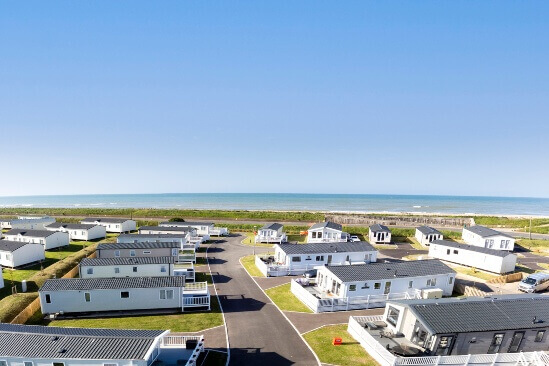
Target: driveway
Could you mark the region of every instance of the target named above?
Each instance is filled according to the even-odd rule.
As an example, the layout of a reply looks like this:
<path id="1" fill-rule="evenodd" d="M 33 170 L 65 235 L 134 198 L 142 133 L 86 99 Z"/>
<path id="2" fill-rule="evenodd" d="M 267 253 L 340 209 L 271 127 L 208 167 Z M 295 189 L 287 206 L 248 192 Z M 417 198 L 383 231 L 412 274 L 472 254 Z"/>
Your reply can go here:
<path id="1" fill-rule="evenodd" d="M 208 253 L 211 269 L 225 317 L 230 347 L 230 365 L 318 365 L 316 358 L 296 331 L 280 312 L 269 300 L 241 266 L 239 262 L 240 257 L 252 254 L 252 247 L 241 245 L 242 236 L 234 236 L 228 237 L 224 243 L 211 244 Z M 265 250 L 273 250 L 269 248 L 261 248 Z M 263 251 L 256 247 L 257 252 Z"/>

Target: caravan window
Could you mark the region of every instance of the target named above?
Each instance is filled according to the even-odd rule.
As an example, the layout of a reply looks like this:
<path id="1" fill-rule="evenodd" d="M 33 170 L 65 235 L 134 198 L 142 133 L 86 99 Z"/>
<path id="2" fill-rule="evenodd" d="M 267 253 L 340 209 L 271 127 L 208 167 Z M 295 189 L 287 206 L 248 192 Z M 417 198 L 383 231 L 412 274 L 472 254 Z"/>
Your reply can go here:
<path id="1" fill-rule="evenodd" d="M 7 366 L 7 361 L 0 360 L 0 366 Z"/>
<path id="2" fill-rule="evenodd" d="M 91 300 L 91 296 L 89 292 L 85 292 L 87 293 L 84 293 L 85 297 L 85 301 L 88 302 L 92 301 Z"/>
<path id="3" fill-rule="evenodd" d="M 87 268 L 87 274 L 91 274 L 89 275 L 93 274 L 93 268 Z"/>
<path id="4" fill-rule="evenodd" d="M 318 256 L 316 256 L 316 261 L 324 261 L 324 256 L 322 255 Z"/>
<path id="5" fill-rule="evenodd" d="M 295 257 L 292 257 L 292 262 L 301 262 L 301 257 L 297 256 L 293 256 Z"/>
<path id="6" fill-rule="evenodd" d="M 388 323 L 389 323 L 396 327 L 400 311 L 397 309 L 391 306 L 388 307 L 387 319 L 386 319 Z"/>
<path id="7" fill-rule="evenodd" d="M 501 347 L 502 342 L 505 334 L 503 333 L 495 333 L 494 336 L 487 353 L 491 354 L 498 353 Z"/>
<path id="8" fill-rule="evenodd" d="M 46 304 L 47 302 L 48 304 L 51 303 L 51 298 L 50 294 L 46 294 L 45 297 Z"/>
<path id="9" fill-rule="evenodd" d="M 29 361 L 25 361 L 24 364 L 24 366 L 33 366 L 33 362 Z"/>
<path id="10" fill-rule="evenodd" d="M 545 330 L 541 330 L 536 333 L 535 342 L 542 342 L 545 332 Z"/>
<path id="11" fill-rule="evenodd" d="M 130 296 L 129 297 L 129 292 L 127 291 L 122 291 L 121 294 L 121 298 L 129 298 Z"/>
<path id="12" fill-rule="evenodd" d="M 349 286 L 349 291 L 356 291 L 356 284 L 354 284 L 352 285 Z"/>

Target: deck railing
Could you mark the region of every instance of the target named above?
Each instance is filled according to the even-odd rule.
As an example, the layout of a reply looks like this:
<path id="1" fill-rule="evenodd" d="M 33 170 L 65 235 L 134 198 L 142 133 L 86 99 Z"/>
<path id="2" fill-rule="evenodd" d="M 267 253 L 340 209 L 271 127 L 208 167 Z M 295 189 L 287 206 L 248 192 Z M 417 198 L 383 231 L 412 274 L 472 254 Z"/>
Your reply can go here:
<path id="1" fill-rule="evenodd" d="M 208 290 L 208 286 L 207 282 L 194 282 L 196 283 L 191 283 L 185 284 L 184 291 L 185 292 L 209 292 Z"/>
<path id="2" fill-rule="evenodd" d="M 185 366 L 196 366 L 198 358 L 204 350 L 204 336 L 166 336 L 161 339 L 160 348 L 179 348 L 186 347 L 188 341 L 193 341 L 197 343 Z"/>
<path id="3" fill-rule="evenodd" d="M 544 351 L 534 352 L 483 354 L 446 356 L 401 357 L 395 356 L 378 342 L 361 324 L 368 322 L 382 321 L 384 317 L 380 316 L 354 316 L 350 317 L 348 325 L 348 331 L 377 362 L 382 366 L 437 366 L 441 365 L 464 366 L 516 366 L 520 365 L 527 366 L 545 366 L 549 365 L 549 355 Z"/>
<path id="4" fill-rule="evenodd" d="M 201 296 L 183 297 L 183 311 L 187 308 L 198 307 L 207 307 L 209 311 L 210 309 L 210 297 L 209 295 L 207 296 Z"/>
<path id="5" fill-rule="evenodd" d="M 374 295 L 339 298 L 319 298 L 315 296 L 296 281 L 292 279 L 291 284 L 291 292 L 295 295 L 305 304 L 309 307 L 316 313 L 325 312 L 344 311 L 364 309 L 384 307 L 388 300 L 395 300 L 412 299 L 418 297 L 418 293 L 414 291 L 399 293 L 392 293 L 384 295 Z"/>
<path id="6" fill-rule="evenodd" d="M 267 236 L 256 235 L 254 239 L 256 243 L 273 243 L 271 244 L 283 243 L 287 241 L 287 234 L 283 234 L 275 237 Z"/>
<path id="7" fill-rule="evenodd" d="M 292 264 L 291 266 L 285 265 L 279 265 L 275 263 L 267 263 L 262 259 L 266 259 L 270 256 L 262 255 L 256 255 L 255 263 L 258 268 L 265 276 L 270 277 L 301 275 L 308 271 L 316 268 L 323 265 L 318 263 L 312 264 Z M 337 265 L 352 264 L 347 262 L 331 262 L 330 265 Z M 366 263 L 365 261 L 360 263 Z"/>

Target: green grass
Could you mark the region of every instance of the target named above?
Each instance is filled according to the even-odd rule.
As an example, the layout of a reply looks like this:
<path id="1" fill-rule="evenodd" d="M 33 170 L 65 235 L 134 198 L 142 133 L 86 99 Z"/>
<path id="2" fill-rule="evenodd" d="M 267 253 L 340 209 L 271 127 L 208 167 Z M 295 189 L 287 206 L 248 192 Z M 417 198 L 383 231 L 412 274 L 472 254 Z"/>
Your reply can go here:
<path id="1" fill-rule="evenodd" d="M 498 277 L 497 275 L 491 274 L 481 271 L 471 267 L 456 266 L 452 266 L 452 270 L 453 269 L 457 272 L 463 274 L 476 277 L 483 280 L 487 281 L 492 279 Z"/>
<path id="2" fill-rule="evenodd" d="M 255 264 L 255 257 L 254 255 L 250 255 L 241 258 L 240 261 L 242 265 L 251 276 L 256 277 L 265 277 L 257 267 Z"/>
<path id="3" fill-rule="evenodd" d="M 133 329 L 139 329 L 156 330 L 169 329 L 173 332 L 197 332 L 206 329 L 218 326 L 223 325 L 223 319 L 216 296 L 211 296 L 211 306 L 212 310 L 208 312 L 191 312 L 179 314 L 139 316 L 127 316 L 108 318 L 76 319 L 64 320 L 55 320 L 50 322 L 42 320 L 40 316 L 31 318 L 39 324 L 52 326 L 67 327 L 98 328 Z"/>
<path id="4" fill-rule="evenodd" d="M 367 365 L 379 365 L 376 361 L 368 355 L 364 348 L 347 332 L 347 325 L 329 325 L 302 335 L 314 351 L 322 363 L 344 366 Z M 343 339 L 343 344 L 338 346 L 331 345 L 334 337 L 339 337 Z"/>
<path id="5" fill-rule="evenodd" d="M 208 282 L 206 283 L 211 284 L 213 283 L 211 274 L 210 273 L 200 272 L 196 272 L 195 275 L 195 282 Z"/>
<path id="6" fill-rule="evenodd" d="M 245 245 L 254 246 L 254 238 L 255 236 L 252 231 L 252 233 L 244 233 L 246 237 L 240 242 Z M 275 244 L 260 243 L 256 243 L 255 246 L 258 247 L 273 247 L 274 245 Z"/>
<path id="7" fill-rule="evenodd" d="M 517 244 L 527 249 L 536 254 L 542 255 L 545 256 L 549 256 L 549 240 L 533 239 L 532 240 L 526 239 L 521 239 L 516 241 L 516 245 Z"/>
<path id="8" fill-rule="evenodd" d="M 304 304 L 291 292 L 290 287 L 290 283 L 278 286 L 265 290 L 266 293 L 277 306 L 282 310 L 299 312 L 312 313 L 312 310 Z"/>
<path id="9" fill-rule="evenodd" d="M 38 297 L 38 292 L 31 292 L 29 293 L 22 293 L 8 296 L 0 300 L 0 322 L 10 322 L 16 316 L 27 306 Z"/>
<path id="10" fill-rule="evenodd" d="M 299 244 L 305 244 L 307 239 L 307 235 L 292 234 L 288 234 L 290 235 L 287 235 L 287 241 L 293 243 L 297 242 Z"/>
<path id="11" fill-rule="evenodd" d="M 537 263 L 537 265 L 545 269 L 545 270 L 549 270 L 549 264 L 545 263 Z"/>

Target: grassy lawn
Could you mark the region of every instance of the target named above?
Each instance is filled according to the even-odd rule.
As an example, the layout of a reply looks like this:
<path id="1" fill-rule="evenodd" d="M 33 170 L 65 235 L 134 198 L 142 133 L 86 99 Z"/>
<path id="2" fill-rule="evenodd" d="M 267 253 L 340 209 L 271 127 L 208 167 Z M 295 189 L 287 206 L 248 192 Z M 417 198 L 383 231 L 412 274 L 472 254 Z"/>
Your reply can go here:
<path id="1" fill-rule="evenodd" d="M 213 283 L 211 274 L 210 273 L 200 272 L 196 272 L 195 275 L 195 282 L 208 282 L 206 283 L 211 284 Z"/>
<path id="2" fill-rule="evenodd" d="M 428 255 L 426 254 L 412 254 L 414 255 L 409 255 L 402 258 L 402 259 L 412 261 L 417 260 L 421 260 L 428 259 Z"/>
<path id="3" fill-rule="evenodd" d="M 533 239 L 534 240 L 525 239 L 521 239 L 516 241 L 516 245 L 517 244 L 527 249 L 536 254 L 545 256 L 549 256 L 549 240 Z"/>
<path id="4" fill-rule="evenodd" d="M 545 263 L 537 263 L 537 265 L 547 270 L 549 270 L 549 264 Z"/>
<path id="5" fill-rule="evenodd" d="M 260 271 L 255 264 L 255 257 L 254 255 L 250 255 L 241 258 L 240 261 L 243 266 L 250 275 L 254 277 L 265 277 Z"/>
<path id="6" fill-rule="evenodd" d="M 305 244 L 307 239 L 307 235 L 292 234 L 291 235 L 287 235 L 288 241 L 288 242 L 293 243 L 297 242 L 299 244 Z"/>
<path id="7" fill-rule="evenodd" d="M 281 310 L 301 312 L 312 313 L 312 310 L 305 305 L 291 292 L 290 287 L 290 283 L 265 290 L 267 294 L 271 299 Z"/>
<path id="8" fill-rule="evenodd" d="M 453 269 L 457 272 L 463 274 L 476 277 L 480 279 L 487 281 L 499 276 L 496 275 L 481 271 L 471 267 L 467 267 L 455 265 L 451 265 L 452 269 Z"/>
<path id="9" fill-rule="evenodd" d="M 191 312 L 180 314 L 141 316 L 133 316 L 104 318 L 82 319 L 58 320 L 52 321 L 46 324 L 52 326 L 67 327 L 100 328 L 133 329 L 170 329 L 174 332 L 194 332 L 218 326 L 223 325 L 223 321 L 218 302 L 216 297 L 212 295 L 211 300 L 212 310 L 209 312 Z M 44 324 L 40 318 L 39 323 Z M 37 316 L 32 319 L 37 320 Z"/>
<path id="10" fill-rule="evenodd" d="M 416 237 L 408 237 L 407 240 L 412 246 L 414 249 L 421 250 L 428 250 L 428 247 L 426 247 L 420 244 L 415 238 Z"/>
<path id="11" fill-rule="evenodd" d="M 38 297 L 38 292 L 31 292 L 29 293 L 22 293 L 8 296 L 0 300 L 0 322 L 9 322 L 27 306 Z M 9 294 L 11 294 L 11 288 L 10 290 Z"/>
<path id="12" fill-rule="evenodd" d="M 302 335 L 317 355 L 321 362 L 334 365 L 346 366 L 363 365 L 379 365 L 376 361 L 368 355 L 364 349 L 347 331 L 347 324 L 327 326 L 307 333 Z M 343 340 L 343 344 L 339 346 L 332 345 L 332 339 L 339 336 Z"/>

